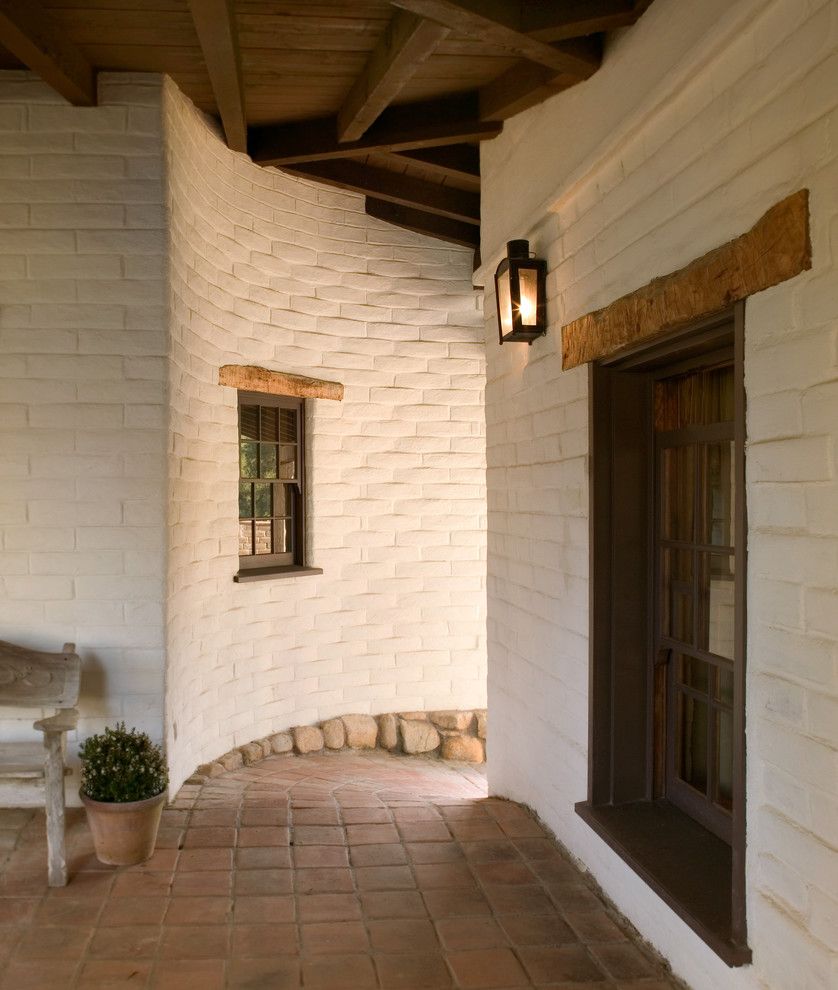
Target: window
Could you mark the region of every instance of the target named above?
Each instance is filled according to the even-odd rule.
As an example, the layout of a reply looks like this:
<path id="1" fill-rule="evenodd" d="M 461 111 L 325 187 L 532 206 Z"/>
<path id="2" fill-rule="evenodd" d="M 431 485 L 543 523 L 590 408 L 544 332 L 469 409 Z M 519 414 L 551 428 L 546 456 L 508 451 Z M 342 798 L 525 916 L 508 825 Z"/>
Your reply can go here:
<path id="1" fill-rule="evenodd" d="M 315 569 L 304 568 L 305 526 L 304 400 L 249 392 L 239 392 L 239 566 L 238 581 Z"/>
<path id="2" fill-rule="evenodd" d="M 731 966 L 748 962 L 744 904 L 744 703 L 745 621 L 744 391 L 742 381 L 742 304 L 731 314 L 591 368 L 592 513 L 592 585 L 589 793 L 578 812 Z"/>

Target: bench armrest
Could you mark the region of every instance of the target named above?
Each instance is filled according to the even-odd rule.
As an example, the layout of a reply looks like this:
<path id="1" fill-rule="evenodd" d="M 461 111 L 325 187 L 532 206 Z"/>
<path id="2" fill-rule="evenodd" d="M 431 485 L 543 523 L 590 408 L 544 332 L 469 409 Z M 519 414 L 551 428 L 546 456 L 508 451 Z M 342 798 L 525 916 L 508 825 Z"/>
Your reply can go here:
<path id="1" fill-rule="evenodd" d="M 77 727 L 78 713 L 77 709 L 65 709 L 50 717 L 34 722 L 34 728 L 45 733 L 62 732 L 72 731 Z"/>

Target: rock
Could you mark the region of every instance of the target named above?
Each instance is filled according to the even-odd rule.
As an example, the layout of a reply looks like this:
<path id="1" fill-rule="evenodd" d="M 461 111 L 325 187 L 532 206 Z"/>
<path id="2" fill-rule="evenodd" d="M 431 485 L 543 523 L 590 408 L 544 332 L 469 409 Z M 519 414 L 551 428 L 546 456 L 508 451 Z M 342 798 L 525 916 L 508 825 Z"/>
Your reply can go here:
<path id="1" fill-rule="evenodd" d="M 324 743 L 323 733 L 319 727 L 311 726 L 300 726 L 292 729 L 295 750 L 301 754 L 318 751 L 323 749 Z"/>
<path id="2" fill-rule="evenodd" d="M 243 761 L 245 765 L 250 765 L 260 761 L 263 757 L 262 748 L 257 742 L 251 742 L 239 748 Z"/>
<path id="3" fill-rule="evenodd" d="M 401 734 L 404 751 L 409 754 L 414 754 L 430 752 L 436 749 L 440 743 L 440 736 L 436 728 L 430 722 L 401 718 L 400 723 Z"/>
<path id="4" fill-rule="evenodd" d="M 212 763 L 202 764 L 196 769 L 195 774 L 207 778 L 211 778 L 219 776 L 225 772 L 224 766 L 217 762 L 210 762 Z"/>
<path id="5" fill-rule="evenodd" d="M 480 739 L 486 739 L 487 721 L 487 715 L 486 711 L 479 711 L 476 713 L 477 729 L 477 734 Z"/>
<path id="6" fill-rule="evenodd" d="M 340 718 L 335 718 L 327 721 L 322 724 L 322 728 L 325 745 L 328 749 L 337 750 L 342 749 L 346 743 L 346 733 L 343 722 Z"/>
<path id="7" fill-rule="evenodd" d="M 272 748 L 270 739 L 266 737 L 256 741 L 262 750 L 263 758 L 266 758 L 272 755 Z"/>
<path id="8" fill-rule="evenodd" d="M 196 773 L 191 776 L 184 781 L 184 784 L 201 785 L 205 784 L 208 777 Z"/>
<path id="9" fill-rule="evenodd" d="M 243 767 L 243 758 L 240 750 L 232 750 L 218 758 L 218 762 L 223 766 L 226 771 L 232 771 Z"/>
<path id="10" fill-rule="evenodd" d="M 270 743 L 273 754 L 284 754 L 292 751 L 294 745 L 292 737 L 289 732 L 280 732 L 270 737 Z"/>
<path id="11" fill-rule="evenodd" d="M 402 719 L 413 721 L 428 721 L 428 712 L 416 711 L 414 712 L 401 712 L 399 714 Z"/>
<path id="12" fill-rule="evenodd" d="M 434 712 L 430 713 L 430 719 L 437 727 L 448 730 L 454 730 L 462 732 L 468 729 L 473 719 L 473 712 L 469 711 L 464 712 L 452 711 Z"/>
<path id="13" fill-rule="evenodd" d="M 470 736 L 452 736 L 443 740 L 441 758 L 448 760 L 476 763 L 482 763 L 484 759 L 484 752 L 483 743 L 477 738 Z"/>
<path id="14" fill-rule="evenodd" d="M 398 722 L 395 715 L 391 714 L 384 714 L 378 717 L 379 735 L 379 745 L 383 748 L 389 750 L 395 749 L 398 745 L 399 740 L 398 731 Z"/>
<path id="15" fill-rule="evenodd" d="M 346 741 L 348 746 L 355 749 L 372 749 L 376 746 L 378 731 L 378 726 L 375 719 L 370 715 L 344 715 L 342 719 L 346 732 Z"/>

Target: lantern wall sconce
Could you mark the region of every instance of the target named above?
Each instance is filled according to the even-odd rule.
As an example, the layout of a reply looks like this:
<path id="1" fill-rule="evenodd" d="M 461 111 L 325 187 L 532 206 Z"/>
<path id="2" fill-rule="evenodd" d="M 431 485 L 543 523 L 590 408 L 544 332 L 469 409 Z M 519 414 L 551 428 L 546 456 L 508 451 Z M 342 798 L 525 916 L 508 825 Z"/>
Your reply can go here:
<path id="1" fill-rule="evenodd" d="M 530 257 L 528 240 L 512 240 L 507 243 L 507 256 L 499 264 L 495 273 L 495 282 L 500 344 L 512 341 L 525 341 L 532 345 L 534 339 L 546 333 L 546 261 Z"/>

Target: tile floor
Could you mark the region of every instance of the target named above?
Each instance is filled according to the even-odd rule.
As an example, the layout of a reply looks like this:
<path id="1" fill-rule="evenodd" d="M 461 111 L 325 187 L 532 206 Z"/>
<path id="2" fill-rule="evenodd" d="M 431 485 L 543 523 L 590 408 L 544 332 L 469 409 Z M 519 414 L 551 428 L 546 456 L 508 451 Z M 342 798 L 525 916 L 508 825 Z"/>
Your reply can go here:
<path id="1" fill-rule="evenodd" d="M 655 958 L 633 939 L 528 812 L 514 803 L 486 798 L 485 778 L 478 769 L 381 754 L 337 754 L 274 758 L 198 786 L 186 785 L 164 815 L 154 858 L 139 867 L 113 869 L 97 863 L 82 813 L 70 811 L 68 829 L 71 879 L 66 888 L 50 889 L 45 884 L 45 838 L 42 812 L 0 810 L 0 989 L 5 990 L 124 987 L 181 990 L 316 988 L 323 990 L 457 988 L 587 987 L 665 990 L 677 986 Z"/>

